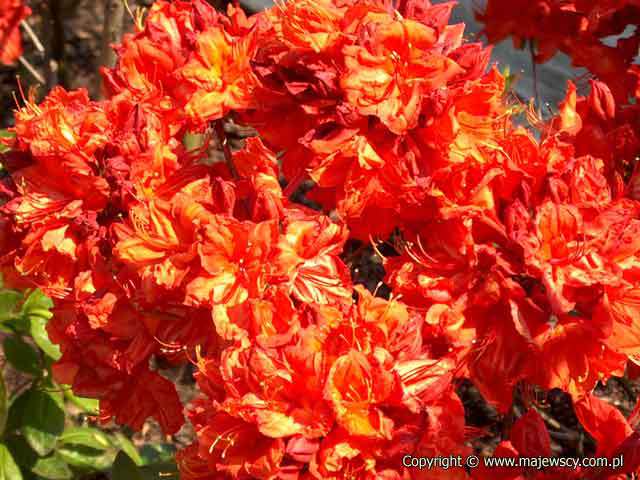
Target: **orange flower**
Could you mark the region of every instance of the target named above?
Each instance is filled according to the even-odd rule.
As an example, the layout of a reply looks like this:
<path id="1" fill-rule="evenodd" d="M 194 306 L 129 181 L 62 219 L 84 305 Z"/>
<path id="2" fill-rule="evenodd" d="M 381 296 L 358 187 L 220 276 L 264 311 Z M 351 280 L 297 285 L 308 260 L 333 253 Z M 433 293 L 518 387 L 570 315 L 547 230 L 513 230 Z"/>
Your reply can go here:
<path id="1" fill-rule="evenodd" d="M 21 34 L 20 29 L 20 23 L 31 14 L 31 9 L 25 5 L 22 0 L 2 0 L 0 3 L 0 63 L 7 65 L 13 64 L 21 56 L 23 51 Z"/>
<path id="2" fill-rule="evenodd" d="M 285 452 L 282 439 L 274 439 L 266 437 L 259 433 L 256 427 L 239 419 L 224 413 L 219 413 L 212 419 L 212 423 L 199 432 L 198 437 L 200 447 L 199 456 L 207 460 L 211 472 L 215 472 L 234 479 L 247 479 L 251 478 L 264 479 L 275 479 Z"/>
<path id="3" fill-rule="evenodd" d="M 337 2 L 330 0 L 311 1 L 307 0 L 296 0 L 284 3 L 276 8 L 267 11 L 266 16 L 274 28 L 277 38 L 290 47 L 311 50 L 318 52 L 326 50 L 334 46 L 342 36 L 339 26 L 345 11 L 344 7 L 339 7 Z"/>
<path id="4" fill-rule="evenodd" d="M 114 253 L 122 262 L 137 271 L 142 282 L 143 298 L 152 303 L 165 292 L 179 289 L 190 269 L 190 265 L 197 256 L 193 246 L 194 238 L 193 227 L 184 229 L 171 214 L 171 206 L 165 202 L 157 200 L 132 208 L 131 213 L 132 225 L 115 224 L 113 228 L 119 241 L 115 246 Z"/>
<path id="5" fill-rule="evenodd" d="M 346 71 L 341 80 L 342 87 L 345 91 L 348 100 L 362 115 L 376 115 L 394 133 L 401 134 L 417 126 L 423 95 L 439 88 L 446 88 L 448 82 L 464 70 L 447 56 L 441 54 L 436 47 L 437 31 L 415 20 L 395 20 L 390 17 L 383 20 L 367 23 L 359 34 L 366 39 L 363 46 L 356 45 L 344 47 Z"/>
<path id="6" fill-rule="evenodd" d="M 22 276 L 27 276 L 47 294 L 55 298 L 64 298 L 71 293 L 74 280 L 78 272 L 78 262 L 80 254 L 80 248 L 78 239 L 71 231 L 68 224 L 55 227 L 42 228 L 29 234 L 23 241 L 24 255 L 16 259 L 15 268 Z"/>
<path id="7" fill-rule="evenodd" d="M 277 241 L 277 225 L 271 221 L 255 224 L 243 223 L 233 219 L 218 216 L 205 228 L 204 237 L 198 249 L 202 270 L 186 287 L 186 303 L 192 305 L 216 305 L 233 306 L 244 302 L 250 297 L 259 297 L 267 288 L 272 269 L 271 263 Z"/>
<path id="8" fill-rule="evenodd" d="M 391 372 L 386 371 L 379 365 L 371 364 L 364 355 L 356 351 L 351 351 L 335 360 L 328 375 L 324 396 L 332 404 L 338 424 L 350 434 L 356 436 L 379 438 L 390 438 L 393 422 L 382 413 L 377 406 L 387 400 L 393 393 L 397 380 Z"/>
<path id="9" fill-rule="evenodd" d="M 584 319 L 560 318 L 560 324 L 536 339 L 536 343 L 540 348 L 536 363 L 534 377 L 537 382 L 547 388 L 559 388 L 571 394 L 574 399 L 578 399 L 592 390 L 598 381 L 606 381 L 609 377 L 623 375 L 627 357 L 608 349 L 604 344 L 595 337 L 594 333 L 584 326 Z M 579 350 L 574 346 L 580 345 Z"/>
<path id="10" fill-rule="evenodd" d="M 185 106 L 187 116 L 201 123 L 219 119 L 232 110 L 242 111 L 251 107 L 253 103 L 252 92 L 255 82 L 249 65 L 255 48 L 255 40 L 252 33 L 240 38 L 233 37 L 221 26 L 213 26 L 198 35 L 196 39 L 196 49 L 188 63 L 180 69 L 180 75 L 189 85 L 188 101 Z"/>
<path id="11" fill-rule="evenodd" d="M 321 304 L 343 302 L 349 302 L 351 295 L 349 287 L 350 279 L 346 267 L 337 256 L 346 240 L 347 230 L 341 226 L 331 222 L 326 216 L 292 221 L 287 225 L 285 233 L 279 244 L 278 263 L 280 271 L 290 280 L 292 294 L 300 301 L 307 303 L 316 303 Z"/>
<path id="12" fill-rule="evenodd" d="M 343 432 L 337 431 L 323 440 L 318 451 L 313 457 L 310 463 L 309 468 L 313 478 L 331 480 L 347 480 L 355 478 L 366 480 L 371 480 L 379 478 L 376 474 L 376 461 L 373 454 L 373 445 L 369 441 L 354 438 Z"/>
<path id="13" fill-rule="evenodd" d="M 69 92 L 61 87 L 54 87 L 42 103 L 38 105 L 31 99 L 27 102 L 26 106 L 16 112 L 16 124 L 13 130 L 16 135 L 16 147 L 21 150 L 29 150 L 36 158 L 68 154 L 72 153 L 89 163 L 96 161 L 92 157 L 95 152 L 106 144 L 109 139 L 110 127 L 102 105 L 89 100 L 88 92 L 84 89 Z"/>
<path id="14" fill-rule="evenodd" d="M 157 373 L 144 370 L 129 380 L 128 384 L 123 387 L 118 394 L 109 396 L 100 402 L 101 416 L 108 418 L 114 416 L 119 423 L 126 424 L 137 430 L 141 428 L 147 418 L 151 416 L 156 417 L 166 435 L 178 432 L 183 423 L 182 406 L 178 397 L 174 384 Z"/>

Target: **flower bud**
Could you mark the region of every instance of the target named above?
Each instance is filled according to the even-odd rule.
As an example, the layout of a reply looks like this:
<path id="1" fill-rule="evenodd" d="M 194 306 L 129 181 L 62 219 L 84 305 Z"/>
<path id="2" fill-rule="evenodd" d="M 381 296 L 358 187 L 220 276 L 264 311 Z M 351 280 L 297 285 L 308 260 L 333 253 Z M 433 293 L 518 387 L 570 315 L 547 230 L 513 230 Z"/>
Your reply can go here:
<path id="1" fill-rule="evenodd" d="M 605 83 L 598 81 L 591 80 L 591 93 L 589 97 L 589 104 L 592 110 L 597 116 L 603 120 L 612 120 L 615 116 L 615 101 L 609 88 Z"/>

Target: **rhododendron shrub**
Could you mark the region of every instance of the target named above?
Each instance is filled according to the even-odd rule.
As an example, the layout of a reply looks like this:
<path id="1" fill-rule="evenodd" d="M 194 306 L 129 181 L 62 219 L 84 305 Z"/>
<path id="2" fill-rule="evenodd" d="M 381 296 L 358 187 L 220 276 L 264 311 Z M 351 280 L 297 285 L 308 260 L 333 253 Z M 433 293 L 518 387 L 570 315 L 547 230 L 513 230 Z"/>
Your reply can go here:
<path id="1" fill-rule="evenodd" d="M 489 64 L 490 50 L 463 39 L 464 25 L 448 25 L 453 3 L 431 5 L 427 0 L 292 0 L 250 17 L 232 5 L 224 16 L 202 1 L 157 1 L 144 20 L 116 46 L 117 65 L 103 72 L 108 99 L 93 102 L 84 90 L 55 89 L 39 104 L 29 98 L 15 114 L 15 135 L 2 162 L 11 174 L 2 181 L 1 269 L 8 283 L 38 286 L 56 302 L 48 333 L 63 353 L 52 369 L 58 381 L 72 386 L 75 394 L 100 399 L 100 417 L 138 429 L 152 416 L 168 435 L 177 432 L 188 418 L 198 438 L 177 456 L 182 479 L 253 478 L 331 479 L 490 478 L 491 470 L 412 470 L 403 465 L 403 456 L 470 455 L 463 403 L 454 391 L 459 379 L 469 378 L 502 415 L 529 386 L 567 391 L 586 430 L 593 435 L 602 456 L 628 455 L 620 476 L 638 469 L 636 417 L 627 418 L 591 393 L 599 381 L 622 374 L 640 353 L 640 202 L 635 165 L 637 109 L 619 99 L 620 87 L 594 80 L 590 94 L 580 97 L 572 83 L 556 117 L 540 126 L 540 136 L 512 122 L 517 108 L 508 101 L 505 77 Z M 551 455 L 549 432 L 528 396 L 526 413 L 514 423 L 495 453 L 504 456 Z M 373 244 L 383 261 L 388 297 L 355 284 L 345 255 L 347 243 Z M 200 395 L 186 406 L 156 365 L 194 363 Z M 223 125 L 232 120 L 257 132 L 238 149 L 231 149 Z M 586 478 L 587 471 L 506 472 L 502 478 Z M 189 150 L 184 138 L 198 133 L 203 143 Z M 208 157 L 216 141 L 224 154 L 224 162 Z M 293 201 L 303 189 L 316 208 Z"/>

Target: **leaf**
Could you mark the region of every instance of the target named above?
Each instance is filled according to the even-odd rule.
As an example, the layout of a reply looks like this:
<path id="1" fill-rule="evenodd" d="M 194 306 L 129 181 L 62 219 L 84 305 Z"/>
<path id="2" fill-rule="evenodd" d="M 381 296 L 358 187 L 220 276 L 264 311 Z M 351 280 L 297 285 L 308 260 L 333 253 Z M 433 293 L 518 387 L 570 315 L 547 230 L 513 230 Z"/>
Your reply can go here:
<path id="1" fill-rule="evenodd" d="M 9 407 L 8 404 L 8 400 L 6 388 L 3 375 L 0 369 L 0 437 L 4 432 L 7 424 L 8 412 Z"/>
<path id="2" fill-rule="evenodd" d="M 30 328 L 33 339 L 38 346 L 51 358 L 57 361 L 61 357 L 61 353 L 59 347 L 51 342 L 46 331 L 46 326 L 48 319 L 37 316 L 31 316 L 30 321 L 31 326 Z"/>
<path id="3" fill-rule="evenodd" d="M 18 430 L 22 427 L 22 421 L 24 417 L 24 413 L 29 396 L 30 390 L 27 390 L 11 401 L 9 405 L 7 422 L 5 429 L 6 433 Z"/>
<path id="4" fill-rule="evenodd" d="M 12 318 L 16 315 L 16 308 L 18 304 L 22 298 L 22 296 L 19 292 L 11 290 L 0 290 L 0 323 L 7 321 Z"/>
<path id="5" fill-rule="evenodd" d="M 31 292 L 23 304 L 21 310 L 23 315 L 40 315 L 47 318 L 47 319 L 51 317 L 49 310 L 54 307 L 53 301 L 46 296 L 42 291 L 37 289 Z"/>
<path id="6" fill-rule="evenodd" d="M 46 458 L 39 459 L 33 467 L 32 472 L 48 480 L 67 480 L 73 478 L 73 474 L 66 462 L 59 455 L 54 453 L 54 454 Z"/>
<path id="7" fill-rule="evenodd" d="M 23 471 L 30 471 L 31 469 L 36 463 L 39 458 L 38 455 L 30 446 L 22 436 L 18 434 L 14 434 L 7 438 L 7 445 L 16 463 L 21 467 Z"/>
<path id="8" fill-rule="evenodd" d="M 108 435 L 95 428 L 87 427 L 73 427 L 64 431 L 59 440 L 59 443 L 63 445 L 79 445 L 89 447 L 98 450 L 106 450 L 113 446 Z"/>
<path id="9" fill-rule="evenodd" d="M 191 132 L 187 132 L 183 139 L 183 144 L 187 151 L 192 151 L 202 147 L 204 145 L 206 138 L 205 134 L 200 134 Z"/>
<path id="10" fill-rule="evenodd" d="M 110 468 L 114 461 L 116 450 L 101 450 L 81 445 L 66 445 L 58 448 L 57 452 L 67 463 L 76 468 L 86 471 L 104 471 Z"/>
<path id="11" fill-rule="evenodd" d="M 27 441 L 31 446 L 40 456 L 44 456 L 48 454 L 55 448 L 58 438 L 64 429 L 65 417 L 62 402 L 49 392 L 37 390 L 32 390 L 29 394 L 24 413 L 22 429 L 21 430 Z"/>
<path id="12" fill-rule="evenodd" d="M 0 138 L 11 138 L 15 136 L 15 134 L 5 129 L 0 129 Z M 9 151 L 8 147 L 1 143 L 0 144 L 0 154 L 5 153 Z M 0 170 L 2 170 L 1 166 L 0 164 Z"/>
<path id="13" fill-rule="evenodd" d="M 117 446 L 118 446 L 139 466 L 143 464 L 143 460 L 134 444 L 126 436 L 119 432 L 115 433 L 115 442 Z"/>
<path id="14" fill-rule="evenodd" d="M 15 336 L 9 336 L 3 341 L 3 346 L 6 359 L 18 370 L 35 376 L 39 376 L 41 372 L 40 359 L 38 352 L 34 348 L 19 337 Z"/>
<path id="15" fill-rule="evenodd" d="M 175 455 L 176 450 L 173 445 L 165 443 L 159 444 L 145 444 L 141 449 L 140 454 L 143 460 L 143 465 L 149 465 L 161 463 L 171 462 Z"/>
<path id="16" fill-rule="evenodd" d="M 99 401 L 96 399 L 81 397 L 74 394 L 70 386 L 66 385 L 62 385 L 64 392 L 66 398 L 76 406 L 86 413 L 97 415 L 99 411 Z"/>
<path id="17" fill-rule="evenodd" d="M 28 318 L 30 325 L 30 332 L 35 342 L 48 356 L 54 360 L 58 360 L 61 355 L 59 347 L 51 342 L 46 331 L 46 325 L 48 321 L 52 316 L 50 309 L 53 308 L 53 302 L 39 290 L 34 290 L 27 298 L 22 306 L 21 312 L 24 317 Z"/>
<path id="18" fill-rule="evenodd" d="M 111 475 L 111 480 L 145 480 L 145 479 L 141 471 L 130 457 L 122 451 L 120 451 L 117 456 L 114 463 Z"/>
<path id="19" fill-rule="evenodd" d="M 13 457 L 8 449 L 5 445 L 0 443 L 0 480 L 22 480 L 23 478 L 19 468 L 13 458 Z"/>

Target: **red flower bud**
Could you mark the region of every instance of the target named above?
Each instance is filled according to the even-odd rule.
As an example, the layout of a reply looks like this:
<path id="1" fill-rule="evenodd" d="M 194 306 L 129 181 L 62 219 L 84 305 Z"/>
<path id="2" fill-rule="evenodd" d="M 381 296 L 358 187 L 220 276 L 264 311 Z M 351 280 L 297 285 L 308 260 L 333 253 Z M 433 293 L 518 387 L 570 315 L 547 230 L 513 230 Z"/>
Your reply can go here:
<path id="1" fill-rule="evenodd" d="M 615 101 L 610 89 L 605 83 L 598 81 L 593 81 L 592 79 L 591 84 L 592 90 L 589 99 L 589 104 L 594 113 L 603 120 L 610 120 L 614 118 L 616 109 Z"/>

